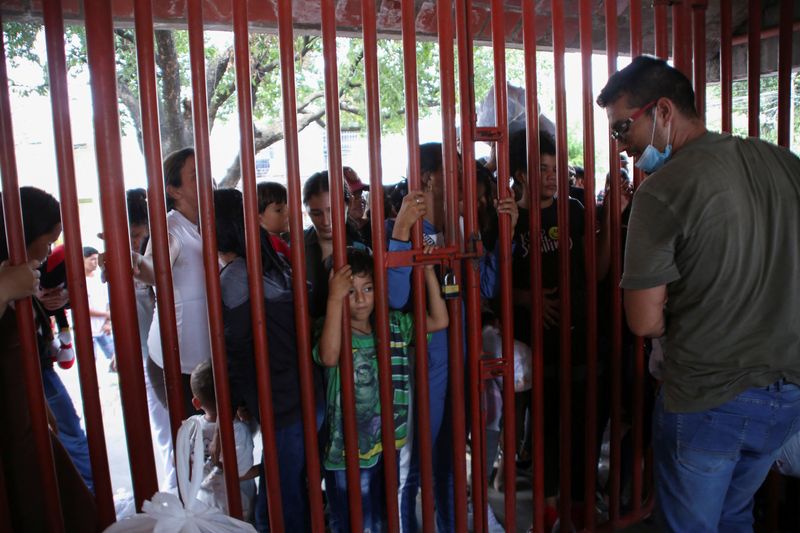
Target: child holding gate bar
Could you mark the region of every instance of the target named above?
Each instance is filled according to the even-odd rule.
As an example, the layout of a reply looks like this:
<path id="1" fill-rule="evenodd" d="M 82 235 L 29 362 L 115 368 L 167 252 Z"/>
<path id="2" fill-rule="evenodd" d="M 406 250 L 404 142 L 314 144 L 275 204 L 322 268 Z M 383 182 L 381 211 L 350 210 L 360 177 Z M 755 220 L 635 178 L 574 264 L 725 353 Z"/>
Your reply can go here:
<path id="1" fill-rule="evenodd" d="M 348 252 L 348 263 L 332 275 L 329 285 L 327 308 L 319 340 L 313 351 L 314 360 L 326 368 L 327 428 L 328 439 L 324 444 L 323 459 L 326 487 L 331 509 L 330 527 L 333 532 L 345 532 L 350 530 L 346 481 L 344 438 L 341 401 L 341 380 L 338 365 L 340 361 L 343 320 L 343 302 L 348 298 L 351 314 L 352 350 L 362 496 L 363 530 L 373 532 L 385 530 L 384 494 L 382 474 L 383 468 L 377 351 L 374 317 L 373 259 L 367 251 L 350 248 Z M 390 348 L 393 395 L 393 411 L 396 445 L 401 448 L 407 437 L 409 386 L 409 346 L 413 343 L 414 317 L 408 313 L 393 311 L 389 314 Z M 432 266 L 426 266 L 425 275 L 428 298 L 427 331 L 432 332 L 447 328 L 449 321 L 448 312 L 440 291 L 439 283 Z"/>

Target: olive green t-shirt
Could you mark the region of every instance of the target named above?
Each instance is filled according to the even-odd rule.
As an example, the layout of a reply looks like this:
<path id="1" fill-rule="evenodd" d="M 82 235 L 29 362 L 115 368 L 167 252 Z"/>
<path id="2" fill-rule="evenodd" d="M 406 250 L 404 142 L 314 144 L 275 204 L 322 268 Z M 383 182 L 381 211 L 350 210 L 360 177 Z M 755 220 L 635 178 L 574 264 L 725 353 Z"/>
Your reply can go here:
<path id="1" fill-rule="evenodd" d="M 635 195 L 629 222 L 622 289 L 645 289 L 667 284 L 668 300 L 665 307 L 666 341 L 664 372 L 664 397 L 666 410 L 674 412 L 701 411 L 719 406 L 750 387 L 766 386 L 782 378 L 800 384 L 800 160 L 789 151 L 762 141 L 708 133 L 681 148 L 663 167 L 645 180 Z"/>

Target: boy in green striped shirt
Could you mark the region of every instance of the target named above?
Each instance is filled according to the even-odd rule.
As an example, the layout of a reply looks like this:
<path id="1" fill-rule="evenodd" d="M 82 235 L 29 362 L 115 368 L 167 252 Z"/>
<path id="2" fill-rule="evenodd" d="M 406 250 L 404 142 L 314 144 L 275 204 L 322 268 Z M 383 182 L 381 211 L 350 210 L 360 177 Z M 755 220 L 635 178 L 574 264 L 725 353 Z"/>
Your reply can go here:
<path id="1" fill-rule="evenodd" d="M 313 351 L 314 360 L 326 368 L 326 419 L 327 437 L 324 443 L 323 463 L 325 470 L 326 489 L 331 508 L 330 527 L 333 532 L 350 531 L 346 485 L 344 439 L 341 403 L 341 383 L 338 365 L 340 357 L 343 322 L 343 301 L 348 298 L 351 315 L 352 351 L 361 480 L 363 523 L 364 531 L 377 532 L 385 529 L 382 451 L 377 349 L 374 320 L 374 308 L 373 259 L 367 251 L 350 248 L 348 252 L 348 264 L 335 273 L 330 280 L 326 314 L 319 340 Z M 413 339 L 414 322 L 411 314 L 391 310 L 389 317 L 392 384 L 394 401 L 392 406 L 395 429 L 396 447 L 401 447 L 407 439 L 409 397 L 410 393 L 408 349 Z M 427 331 L 431 332 L 446 328 L 450 321 L 433 265 L 425 267 L 425 278 L 428 297 Z"/>

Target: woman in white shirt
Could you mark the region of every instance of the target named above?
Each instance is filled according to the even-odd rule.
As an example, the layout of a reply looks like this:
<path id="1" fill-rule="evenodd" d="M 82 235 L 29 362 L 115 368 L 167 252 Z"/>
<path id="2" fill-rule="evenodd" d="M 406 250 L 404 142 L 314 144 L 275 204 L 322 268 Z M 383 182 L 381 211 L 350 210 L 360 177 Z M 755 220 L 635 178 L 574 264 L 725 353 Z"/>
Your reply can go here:
<path id="1" fill-rule="evenodd" d="M 201 236 L 198 225 L 199 215 L 197 185 L 194 152 L 193 148 L 185 148 L 169 155 L 164 162 L 165 191 L 167 199 L 167 226 L 176 320 L 183 386 L 183 400 L 186 416 L 196 413 L 191 401 L 192 396 L 189 384 L 190 374 L 197 365 L 210 359 L 211 355 Z M 163 371 L 164 366 L 159 321 L 154 319 L 150 329 L 147 346 L 149 353 L 147 372 L 160 401 L 166 406 L 166 398 Z M 151 241 L 144 255 L 134 254 L 135 275 L 138 280 L 155 286 L 155 280 Z"/>

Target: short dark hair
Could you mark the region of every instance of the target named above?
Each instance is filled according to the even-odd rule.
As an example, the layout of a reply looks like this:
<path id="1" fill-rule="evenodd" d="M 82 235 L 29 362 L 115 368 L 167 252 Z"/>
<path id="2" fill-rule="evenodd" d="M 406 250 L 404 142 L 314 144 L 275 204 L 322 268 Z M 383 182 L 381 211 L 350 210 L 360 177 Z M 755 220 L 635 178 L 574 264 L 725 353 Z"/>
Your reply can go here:
<path id="1" fill-rule="evenodd" d="M 214 202 L 215 224 L 218 252 L 233 253 L 241 257 L 246 257 L 246 253 L 243 200 L 242 193 L 235 189 L 226 188 L 214 190 Z"/>
<path id="2" fill-rule="evenodd" d="M 420 145 L 419 149 L 420 171 L 421 173 L 430 172 L 435 172 L 443 168 L 442 153 L 442 145 L 438 142 L 431 142 Z"/>
<path id="3" fill-rule="evenodd" d="M 128 217 L 129 226 L 139 226 L 148 224 L 148 218 L 147 197 L 145 189 L 141 188 L 134 189 L 131 189 L 126 192 L 126 197 Z"/>
<path id="4" fill-rule="evenodd" d="M 286 187 L 278 182 L 266 182 L 257 183 L 258 203 L 258 212 L 263 213 L 267 206 L 273 203 L 281 204 L 286 204 L 288 196 Z"/>
<path id="5" fill-rule="evenodd" d="M 313 174 L 305 181 L 303 188 L 303 204 L 307 206 L 313 196 L 320 194 L 329 192 L 329 186 L 328 171 L 324 170 Z M 348 186 L 345 180 L 343 180 L 344 196 L 345 204 L 348 204 L 351 198 L 351 194 Z"/>
<path id="6" fill-rule="evenodd" d="M 372 277 L 374 273 L 374 267 L 373 258 L 368 250 L 354 247 L 347 247 L 347 261 L 351 268 L 352 274 L 354 276 L 367 276 Z"/>
<path id="7" fill-rule="evenodd" d="M 692 117 L 698 117 L 695 105 L 695 96 L 691 82 L 685 75 L 662 59 L 648 55 L 642 55 L 637 57 L 627 66 L 612 75 L 598 96 L 597 103 L 602 109 L 615 102 L 625 94 L 628 98 L 628 105 L 640 108 L 663 97 L 670 99 L 681 112 Z"/>
<path id="8" fill-rule="evenodd" d="M 94 255 L 98 255 L 99 251 L 95 248 L 90 246 L 84 246 L 83 249 L 83 257 L 86 258 L 90 257 Z"/>
<path id="9" fill-rule="evenodd" d="M 211 361 L 207 360 L 199 364 L 192 372 L 190 378 L 190 385 L 193 396 L 197 398 L 204 410 L 212 410 L 216 412 L 216 403 L 213 371 Z"/>
<path id="10" fill-rule="evenodd" d="M 522 129 L 517 131 L 511 135 L 509 142 L 509 172 L 511 177 L 515 176 L 517 172 L 528 173 L 527 156 L 527 141 L 526 130 Z M 556 155 L 555 139 L 545 131 L 540 130 L 539 135 L 539 154 Z"/>
<path id="11" fill-rule="evenodd" d="M 19 189 L 25 244 L 26 248 L 41 236 L 53 231 L 57 224 L 61 223 L 60 203 L 46 191 L 34 187 L 26 186 Z M 3 207 L 2 192 L 0 192 L 0 261 L 5 261 L 9 256 L 6 238 L 6 230 Z"/>
<path id="12" fill-rule="evenodd" d="M 182 183 L 181 176 L 181 171 L 186 161 L 190 157 L 194 157 L 194 150 L 191 146 L 171 153 L 164 159 L 163 170 L 165 189 L 168 186 L 176 187 L 181 187 Z M 165 190 L 166 202 L 168 211 L 174 208 L 174 202 Z"/>

